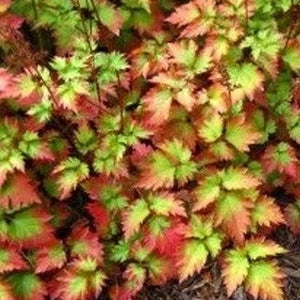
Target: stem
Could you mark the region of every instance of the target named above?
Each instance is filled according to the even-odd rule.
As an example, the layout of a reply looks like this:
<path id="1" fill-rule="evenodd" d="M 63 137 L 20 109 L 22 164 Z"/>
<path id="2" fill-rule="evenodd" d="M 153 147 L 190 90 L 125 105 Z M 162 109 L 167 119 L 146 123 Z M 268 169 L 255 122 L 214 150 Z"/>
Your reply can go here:
<path id="1" fill-rule="evenodd" d="M 144 199 L 144 197 L 142 193 L 139 188 L 135 188 L 136 192 L 137 192 L 141 199 Z"/>
<path id="2" fill-rule="evenodd" d="M 245 0 L 245 19 L 246 17 L 245 22 L 245 30 L 247 33 L 248 29 L 249 15 L 248 4 L 248 0 Z"/>
<path id="3" fill-rule="evenodd" d="M 45 86 L 54 102 L 56 106 L 60 106 L 59 105 L 56 99 L 56 98 L 47 82 L 45 81 L 40 72 L 36 66 L 34 66 L 34 69 L 37 74 L 39 78 L 42 82 L 44 86 Z"/>
<path id="4" fill-rule="evenodd" d="M 90 17 L 89 22 L 89 34 L 92 34 L 92 20 Z M 84 1 L 86 2 L 87 9 L 89 10 L 90 9 L 89 6 L 89 1 L 88 0 Z"/>
<path id="5" fill-rule="evenodd" d="M 219 67 L 219 71 L 224 80 L 225 84 L 224 84 L 226 88 L 228 93 L 228 96 L 230 103 L 231 106 L 233 102 L 232 99 L 232 95 L 231 91 L 232 93 L 231 86 L 229 80 L 229 75 L 226 68 L 223 64 L 222 62 Z"/>
<path id="6" fill-rule="evenodd" d="M 123 99 L 120 94 L 120 89 L 119 91 L 121 84 L 120 77 L 118 71 L 117 74 L 118 84 L 116 88 L 117 96 L 117 97 L 120 102 L 120 112 L 121 122 L 120 131 L 123 132 L 124 126 L 124 103 Z"/>
<path id="7" fill-rule="evenodd" d="M 283 50 L 283 54 L 285 53 L 289 42 L 292 34 L 293 28 L 295 26 L 290 26 L 289 29 L 286 40 Z"/>
<path id="8" fill-rule="evenodd" d="M 33 9 L 36 21 L 38 18 L 38 14 L 37 7 L 35 1 L 36 0 L 31 0 L 31 2 Z"/>
<path id="9" fill-rule="evenodd" d="M 30 259 L 25 253 L 22 249 L 21 253 L 22 257 L 29 263 L 30 266 L 34 271 L 35 267 L 33 263 Z"/>
<path id="10" fill-rule="evenodd" d="M 38 11 L 37 6 L 35 0 L 31 0 L 31 2 L 33 9 L 36 22 L 37 20 L 38 22 Z M 40 32 L 40 30 L 38 33 L 39 47 L 41 49 L 43 48 L 41 35 Z"/>
<path id="11" fill-rule="evenodd" d="M 25 58 L 30 62 L 30 66 L 26 66 L 26 62 L 23 67 L 25 67 L 33 78 L 36 75 L 31 71 L 31 67 L 33 68 L 36 74 L 48 91 L 56 106 L 58 106 L 58 101 L 57 103 L 56 98 L 47 82 L 44 79 L 38 68 L 35 64 L 34 58 L 31 54 L 29 49 L 27 48 L 22 39 L 19 39 L 18 36 L 14 36 L 14 37 L 11 42 L 19 56 L 21 60 Z"/>
<path id="12" fill-rule="evenodd" d="M 96 18 L 98 23 L 101 23 L 100 16 L 99 16 L 97 8 L 95 3 L 94 0 L 90 0 L 93 8 L 94 13 L 95 11 Z"/>
<path id="13" fill-rule="evenodd" d="M 75 5 L 78 9 L 77 9 L 79 14 L 83 29 L 83 32 L 85 36 L 86 41 L 88 45 L 89 49 L 92 54 L 93 51 L 92 46 L 89 36 L 87 28 L 85 23 L 84 16 L 83 16 L 79 1 L 77 0 L 75 0 L 73 1 Z"/>
<path id="14" fill-rule="evenodd" d="M 73 1 L 78 8 L 78 13 L 79 13 L 83 29 L 83 32 L 87 43 L 92 56 L 92 73 L 94 73 L 95 68 L 94 63 L 95 63 L 92 46 L 89 35 L 88 30 L 85 23 L 84 16 L 83 16 L 79 1 L 77 0 L 73 0 Z M 101 103 L 102 101 L 101 99 L 100 86 L 97 78 L 93 78 L 93 82 L 95 86 L 97 95 L 98 102 Z"/>
<path id="15" fill-rule="evenodd" d="M 232 99 L 231 87 L 229 83 L 230 82 L 226 82 L 226 87 L 228 92 L 229 102 L 230 100 L 230 104 L 231 106 L 233 102 Z"/>
<path id="16" fill-rule="evenodd" d="M 60 5 L 55 6 L 45 3 L 39 3 L 38 7 L 39 6 L 42 6 L 56 11 L 57 12 L 59 8 L 65 8 L 62 6 L 58 6 Z"/>
<path id="17" fill-rule="evenodd" d="M 288 46 L 288 44 L 292 36 L 292 33 L 296 25 L 296 22 L 293 22 L 293 15 L 292 18 L 292 22 L 290 24 L 289 29 L 287 35 L 286 41 L 283 49 L 283 54 L 285 53 Z M 291 11 L 293 8 L 294 4 L 294 0 L 291 0 Z"/>
<path id="18" fill-rule="evenodd" d="M 113 115 L 110 111 L 104 108 L 98 104 L 92 101 L 87 98 L 85 100 L 92 105 L 96 107 L 104 112 L 109 114 L 112 115 Z"/>
<path id="19" fill-rule="evenodd" d="M 98 80 L 99 79 L 95 79 L 94 82 L 96 88 L 97 98 L 99 103 L 103 102 L 102 101 L 101 99 L 100 86 Z"/>

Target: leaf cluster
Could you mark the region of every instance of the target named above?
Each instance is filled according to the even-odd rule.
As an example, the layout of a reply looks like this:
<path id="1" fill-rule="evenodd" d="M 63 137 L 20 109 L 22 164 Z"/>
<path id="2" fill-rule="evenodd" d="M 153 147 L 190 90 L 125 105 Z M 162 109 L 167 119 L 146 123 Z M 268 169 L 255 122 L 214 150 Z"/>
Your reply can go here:
<path id="1" fill-rule="evenodd" d="M 256 299 L 283 300 L 284 274 L 275 258 L 287 251 L 272 239 L 272 233 L 280 226 L 287 226 L 295 236 L 300 233 L 300 171 L 299 154 L 300 132 L 300 23 L 300 0 L 192 0 L 188 1 L 166 0 L 47 0 L 0 0 L 0 300 L 42 300 L 47 299 L 86 300 L 104 297 L 104 290 L 112 300 L 133 300 L 145 284 L 161 285 L 172 279 L 182 281 L 200 272 L 209 278 L 209 271 L 205 266 L 213 260 L 218 262 L 229 297 L 241 286 Z M 278 187 L 286 193 L 289 200 L 279 202 L 274 196 Z"/>

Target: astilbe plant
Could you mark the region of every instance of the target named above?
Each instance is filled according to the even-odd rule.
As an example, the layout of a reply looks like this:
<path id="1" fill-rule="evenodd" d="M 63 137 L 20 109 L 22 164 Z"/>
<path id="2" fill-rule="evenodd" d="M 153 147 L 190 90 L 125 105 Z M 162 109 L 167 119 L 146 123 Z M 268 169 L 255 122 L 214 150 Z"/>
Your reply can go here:
<path id="1" fill-rule="evenodd" d="M 298 153 L 300 138 L 300 40 L 299 35 L 300 1 L 296 0 L 124 0 L 120 1 L 92 0 L 0 0 L 0 228 L 0 300 L 31 300 L 50 299 L 73 300 L 96 299 L 107 293 L 115 300 L 133 299 L 145 284 L 161 285 L 171 279 L 182 281 L 203 269 L 207 262 L 216 260 L 219 264 L 229 297 L 241 285 L 256 299 L 283 300 L 284 275 L 274 257 L 287 251 L 271 239 L 271 234 L 277 226 L 288 226 L 295 235 L 300 233 L 300 169 Z M 278 204 L 273 193 L 279 188 L 289 195 L 290 202 Z"/>

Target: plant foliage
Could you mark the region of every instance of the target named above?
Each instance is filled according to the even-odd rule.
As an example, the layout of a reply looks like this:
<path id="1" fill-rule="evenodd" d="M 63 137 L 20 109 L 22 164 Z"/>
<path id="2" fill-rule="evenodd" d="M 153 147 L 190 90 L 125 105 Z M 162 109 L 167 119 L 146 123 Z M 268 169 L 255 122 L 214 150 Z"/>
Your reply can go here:
<path id="1" fill-rule="evenodd" d="M 295 235 L 300 233 L 300 171 L 299 154 L 300 132 L 300 0 L 124 0 L 120 1 L 106 0 L 0 0 L 0 300 L 37 300 L 50 299 L 73 300 L 96 299 L 108 292 L 112 300 L 132 300 L 145 284 L 161 285 L 171 279 L 183 280 L 204 269 L 209 261 L 216 260 L 221 268 L 225 286 L 230 297 L 241 284 L 254 299 L 283 300 L 283 274 L 275 258 L 286 250 L 274 242 L 271 234 L 279 225 L 288 226 Z M 274 197 L 278 189 L 284 190 L 290 200 L 278 202 Z"/>

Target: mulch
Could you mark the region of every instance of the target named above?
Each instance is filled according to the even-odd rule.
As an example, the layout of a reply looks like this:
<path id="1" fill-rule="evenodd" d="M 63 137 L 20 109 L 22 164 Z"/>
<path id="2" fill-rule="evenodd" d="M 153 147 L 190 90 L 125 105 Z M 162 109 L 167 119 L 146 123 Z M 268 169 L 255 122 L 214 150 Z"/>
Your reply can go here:
<path id="1" fill-rule="evenodd" d="M 198 274 L 191 278 L 181 283 L 175 282 L 177 281 L 170 282 L 163 286 L 149 286 L 144 288 L 139 294 L 136 299 L 139 300 L 252 300 L 252 297 L 246 294 L 243 288 L 241 287 L 229 298 L 226 293 L 221 277 L 220 270 L 216 263 L 212 263 L 205 268 L 201 274 Z M 285 227 L 283 226 L 275 232 L 273 236 L 273 239 L 286 248 L 289 251 L 279 257 L 279 263 L 287 278 L 284 281 L 284 292 L 286 300 L 300 300 L 300 236 L 296 237 Z"/>

